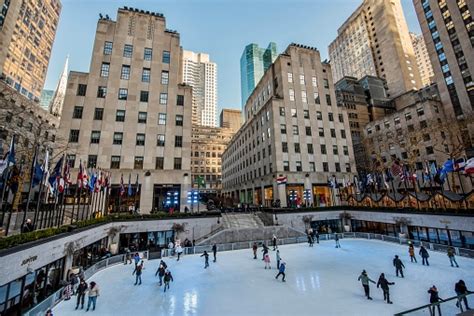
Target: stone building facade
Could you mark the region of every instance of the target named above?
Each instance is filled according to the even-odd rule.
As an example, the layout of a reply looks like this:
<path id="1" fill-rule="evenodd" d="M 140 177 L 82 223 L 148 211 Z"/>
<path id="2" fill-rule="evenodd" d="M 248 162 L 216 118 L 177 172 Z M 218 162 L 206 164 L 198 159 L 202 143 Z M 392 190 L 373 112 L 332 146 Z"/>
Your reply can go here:
<path id="1" fill-rule="evenodd" d="M 166 29 L 165 19 L 162 14 L 125 7 L 118 10 L 116 22 L 105 17 L 98 21 L 89 73 L 70 72 L 61 118 L 60 133 L 69 139 L 69 152 L 68 159 L 75 173 L 81 161 L 84 167 L 105 169 L 112 173 L 112 191 L 110 203 L 116 207 L 124 207 L 124 199 L 119 199 L 119 188 L 122 176 L 127 187 L 128 178 L 132 178 L 132 185 L 138 178 L 139 186 L 139 205 L 141 212 L 148 213 L 153 210 L 184 209 L 187 193 L 191 186 L 190 163 L 191 137 L 191 115 L 192 93 L 191 87 L 182 84 L 181 70 L 182 52 L 179 33 Z"/>
<path id="2" fill-rule="evenodd" d="M 423 87 L 431 84 L 434 78 L 434 74 L 433 69 L 423 36 L 422 34 L 418 35 L 414 33 L 410 32 L 410 36 L 411 38 L 420 75 L 421 82 Z"/>
<path id="3" fill-rule="evenodd" d="M 221 113 L 220 114 L 220 127 L 225 128 L 229 128 L 234 132 L 238 131 L 239 129 L 242 125 L 243 121 L 242 117 L 242 113 L 240 110 L 230 109 L 222 109 Z"/>
<path id="4" fill-rule="evenodd" d="M 233 138 L 223 155 L 222 162 L 223 189 L 224 195 L 242 203 L 253 203 L 259 205 L 269 205 L 273 202 L 279 200 L 282 206 L 301 204 L 326 205 L 336 204 L 337 196 L 328 186 L 328 181 L 335 177 L 339 183 L 352 179 L 355 169 L 355 165 L 348 116 L 337 106 L 330 65 L 321 61 L 319 51 L 313 48 L 292 43 L 275 61 L 268 69 L 248 99 L 245 108 L 246 121 Z M 277 180 L 283 184 L 278 185 Z"/>

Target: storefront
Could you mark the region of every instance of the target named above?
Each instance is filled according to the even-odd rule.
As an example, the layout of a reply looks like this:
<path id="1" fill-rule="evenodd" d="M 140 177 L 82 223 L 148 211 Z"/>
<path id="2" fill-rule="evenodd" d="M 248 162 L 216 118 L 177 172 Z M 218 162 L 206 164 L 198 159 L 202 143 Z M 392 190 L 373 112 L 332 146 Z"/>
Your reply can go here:
<path id="1" fill-rule="evenodd" d="M 144 251 L 157 252 L 161 250 L 162 248 L 166 248 L 170 241 L 174 241 L 174 234 L 173 230 L 169 230 L 165 231 L 158 231 L 150 232 L 134 233 L 120 234 L 119 249 L 120 253 L 124 253 L 126 248 L 133 252 L 136 251 Z"/>
<path id="2" fill-rule="evenodd" d="M 398 235 L 398 230 L 396 224 L 377 222 L 367 221 L 352 219 L 351 222 L 352 227 L 352 231 L 357 232 L 364 232 L 371 233 L 380 234 L 397 237 Z"/>
<path id="3" fill-rule="evenodd" d="M 20 315 L 38 304 L 61 288 L 60 282 L 64 271 L 64 258 L 61 258 L 26 275 L 5 285 L 0 286 L 0 316 L 7 316 Z M 34 260 L 34 257 L 30 259 Z"/>
<path id="4" fill-rule="evenodd" d="M 166 211 L 175 210 L 180 211 L 180 196 L 181 186 L 173 184 L 165 184 L 163 185 L 154 185 L 153 205 L 152 209 L 155 211 Z"/>
<path id="5" fill-rule="evenodd" d="M 342 228 L 342 224 L 340 219 L 332 219 L 328 220 L 324 220 L 312 221 L 311 224 L 311 228 L 316 231 L 317 231 L 321 234 L 325 234 L 338 233 L 343 232 Z"/>
<path id="6" fill-rule="evenodd" d="M 255 189 L 254 187 L 254 203 L 259 206 L 263 204 L 262 193 L 262 189 L 260 187 L 256 187 Z"/>
<path id="7" fill-rule="evenodd" d="M 303 184 L 287 184 L 286 187 L 287 203 L 289 207 L 299 207 L 301 206 L 303 202 L 303 198 L 304 186 Z"/>
<path id="8" fill-rule="evenodd" d="M 333 199 L 331 187 L 330 189 L 327 185 L 328 184 L 322 184 L 320 185 L 313 185 L 313 192 L 314 206 L 319 207 L 323 207 L 332 206 L 333 204 Z"/>
<path id="9" fill-rule="evenodd" d="M 425 227 L 413 226 L 409 226 L 409 236 L 411 239 L 442 244 L 465 248 L 474 249 L 474 232 L 462 231 L 449 229 L 445 229 Z"/>
<path id="10" fill-rule="evenodd" d="M 82 267 L 83 271 L 87 269 L 96 263 L 106 258 L 110 254 L 108 250 L 108 236 L 101 239 L 73 253 L 73 262 L 72 267 Z"/>
<path id="11" fill-rule="evenodd" d="M 264 189 L 264 206 L 269 207 L 273 206 L 272 205 L 274 195 L 273 194 L 273 186 L 266 186 Z"/>

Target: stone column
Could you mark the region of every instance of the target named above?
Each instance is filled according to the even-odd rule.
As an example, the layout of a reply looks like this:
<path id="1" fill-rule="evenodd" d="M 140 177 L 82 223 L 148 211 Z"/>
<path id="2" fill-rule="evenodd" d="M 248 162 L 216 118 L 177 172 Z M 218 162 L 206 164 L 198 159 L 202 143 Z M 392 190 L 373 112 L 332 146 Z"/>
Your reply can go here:
<path id="1" fill-rule="evenodd" d="M 280 199 L 281 205 L 281 207 L 287 207 L 287 203 L 286 188 L 286 184 L 280 184 L 282 185 L 277 185 L 277 191 L 276 198 L 279 199 Z"/>

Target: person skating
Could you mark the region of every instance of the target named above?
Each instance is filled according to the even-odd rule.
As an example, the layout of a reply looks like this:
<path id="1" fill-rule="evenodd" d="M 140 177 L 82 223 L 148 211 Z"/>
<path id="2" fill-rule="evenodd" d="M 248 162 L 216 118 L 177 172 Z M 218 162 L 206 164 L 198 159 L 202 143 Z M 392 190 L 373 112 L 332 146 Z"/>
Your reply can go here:
<path id="1" fill-rule="evenodd" d="M 271 269 L 270 262 L 270 257 L 268 253 L 266 255 L 265 253 L 264 259 L 265 265 L 265 269 Z"/>
<path id="2" fill-rule="evenodd" d="M 275 251 L 277 247 L 277 239 L 276 235 L 273 235 L 272 239 L 273 251 Z"/>
<path id="3" fill-rule="evenodd" d="M 422 264 L 425 265 L 425 262 L 427 266 L 429 266 L 428 257 L 429 259 L 429 254 L 425 247 L 424 246 L 420 246 L 419 254 L 422 258 Z"/>
<path id="4" fill-rule="evenodd" d="M 257 252 L 258 246 L 256 242 L 254 242 L 252 248 L 254 256 L 254 259 L 257 259 Z"/>
<path id="5" fill-rule="evenodd" d="M 456 263 L 455 254 L 455 250 L 451 245 L 447 250 L 447 254 L 449 258 L 451 266 L 452 267 L 454 267 L 453 262 L 459 269 L 459 266 L 457 262 Z"/>
<path id="6" fill-rule="evenodd" d="M 263 254 L 262 256 L 262 260 L 264 260 L 266 254 L 268 254 L 269 249 L 265 244 L 264 242 L 262 245 L 263 249 L 262 250 Z"/>
<path id="7" fill-rule="evenodd" d="M 142 276 L 143 264 L 143 260 L 141 263 L 137 265 L 132 273 L 132 275 L 136 274 L 136 281 L 134 285 L 141 285 L 142 283 L 141 274 Z"/>
<path id="8" fill-rule="evenodd" d="M 205 252 L 199 257 L 203 257 L 204 255 L 205 259 L 205 264 L 204 268 L 205 270 L 208 266 L 209 268 L 209 253 L 208 255 L 207 251 L 203 251 Z"/>
<path id="9" fill-rule="evenodd" d="M 90 284 L 88 291 L 88 302 L 86 312 L 89 311 L 91 304 L 92 304 L 93 309 L 91 310 L 95 310 L 96 306 L 97 297 L 101 294 L 99 294 L 99 289 L 97 285 L 93 280 Z"/>
<path id="10" fill-rule="evenodd" d="M 464 281 L 462 280 L 458 280 L 460 281 L 455 284 L 455 291 L 458 296 L 462 295 L 466 295 L 471 292 L 467 290 L 467 288 Z M 460 307 L 460 303 L 461 305 L 463 300 L 466 310 L 470 310 L 470 308 L 468 305 L 468 301 L 466 296 L 462 297 L 464 298 L 459 298 L 457 303 L 456 304 L 457 307 Z"/>
<path id="11" fill-rule="evenodd" d="M 336 246 L 334 247 L 338 248 L 342 248 L 341 247 L 339 240 L 338 234 L 335 234 L 335 240 Z"/>
<path id="12" fill-rule="evenodd" d="M 308 233 L 307 236 L 309 246 L 312 247 L 314 243 L 312 236 L 312 235 Z"/>
<path id="13" fill-rule="evenodd" d="M 80 304 L 82 310 L 84 306 L 85 296 L 86 293 L 88 288 L 88 284 L 86 283 L 84 279 L 81 279 L 77 289 L 77 296 L 76 311 L 78 308 Z"/>
<path id="14" fill-rule="evenodd" d="M 216 262 L 217 249 L 217 245 L 215 244 L 214 243 L 212 247 L 213 257 L 213 262 Z"/>
<path id="15" fill-rule="evenodd" d="M 125 263 L 123 264 L 127 265 L 128 263 L 132 264 L 131 252 L 129 248 L 126 248 L 125 251 L 126 252 L 125 257 Z"/>
<path id="16" fill-rule="evenodd" d="M 285 280 L 286 274 L 285 276 L 286 264 L 287 263 L 283 262 L 279 265 L 278 271 L 279 270 L 278 274 L 276 275 L 275 279 L 278 279 L 279 276 L 282 275 L 282 282 L 286 282 Z"/>
<path id="17" fill-rule="evenodd" d="M 396 283 L 394 282 L 389 282 L 385 277 L 384 273 L 381 273 L 381 274 L 377 283 L 377 288 L 379 288 L 379 285 L 382 290 L 383 290 L 384 300 L 385 301 L 389 304 L 393 304 L 394 303 L 390 301 L 389 289 L 389 285 L 393 285 Z"/>
<path id="18" fill-rule="evenodd" d="M 375 282 L 369 278 L 369 277 L 366 271 L 364 270 L 363 270 L 358 279 L 362 284 L 364 289 L 365 295 L 368 298 L 366 299 L 372 300 L 371 296 L 370 298 L 370 293 L 369 282 L 375 284 Z"/>
<path id="19" fill-rule="evenodd" d="M 416 259 L 414 246 L 410 241 L 408 250 L 411 262 L 413 262 L 417 263 L 417 259 Z"/>
<path id="20" fill-rule="evenodd" d="M 177 261 L 181 260 L 180 259 L 181 254 L 183 253 L 183 249 L 180 244 L 177 244 L 175 251 L 177 254 Z"/>
<path id="21" fill-rule="evenodd" d="M 281 259 L 279 250 L 276 251 L 276 255 L 277 269 L 281 268 L 280 267 L 280 263 Z"/>
<path id="22" fill-rule="evenodd" d="M 139 252 L 135 253 L 134 258 L 135 266 L 136 266 L 140 263 L 141 259 L 139 253 L 137 253 Z"/>
<path id="23" fill-rule="evenodd" d="M 174 281 L 173 277 L 170 271 L 168 270 L 167 269 L 164 275 L 164 291 L 165 293 L 168 288 L 169 290 L 170 282 L 171 281 L 175 282 Z"/>
<path id="24" fill-rule="evenodd" d="M 428 292 L 430 295 L 430 302 L 431 304 L 441 302 L 439 301 L 443 301 L 439 296 L 439 295 L 438 291 L 435 285 L 433 285 L 428 291 Z M 439 304 L 431 306 L 430 309 L 430 314 L 433 316 L 437 315 L 436 314 L 436 308 L 434 307 L 437 307 L 438 313 L 441 316 L 441 311 L 440 304 Z"/>
<path id="25" fill-rule="evenodd" d="M 402 261 L 400 260 L 398 255 L 395 255 L 395 258 L 393 260 L 393 265 L 396 269 L 396 276 L 398 277 L 400 272 L 401 277 L 404 278 L 403 269 L 405 267 Z"/>
<path id="26" fill-rule="evenodd" d="M 316 230 L 315 235 L 317 243 L 318 245 L 319 243 L 319 239 L 320 235 L 319 237 L 319 231 Z"/>

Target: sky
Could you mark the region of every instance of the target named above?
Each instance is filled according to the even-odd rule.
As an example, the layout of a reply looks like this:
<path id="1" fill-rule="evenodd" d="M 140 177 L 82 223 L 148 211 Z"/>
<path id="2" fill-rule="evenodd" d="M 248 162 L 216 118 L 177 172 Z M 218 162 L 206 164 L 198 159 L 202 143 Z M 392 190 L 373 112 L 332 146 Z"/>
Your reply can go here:
<path id="1" fill-rule="evenodd" d="M 328 57 L 328 44 L 336 38 L 338 28 L 360 4 L 363 0 L 133 0 L 61 0 L 63 6 L 47 75 L 45 89 L 55 89 L 68 54 L 70 70 L 88 72 L 95 33 L 99 13 L 106 14 L 115 20 L 117 8 L 127 6 L 162 13 L 166 16 L 167 29 L 177 30 L 180 34 L 181 46 L 187 50 L 208 53 L 212 61 L 218 64 L 218 112 L 223 108 L 241 108 L 240 85 L 240 57 L 245 46 L 250 43 L 256 43 L 265 48 L 271 40 L 277 44 L 278 52 L 282 52 L 292 42 L 319 48 L 323 60 Z M 410 31 L 420 34 L 420 29 L 414 8 L 411 0 L 401 0 Z"/>

